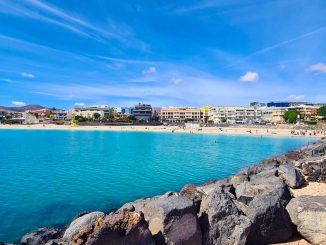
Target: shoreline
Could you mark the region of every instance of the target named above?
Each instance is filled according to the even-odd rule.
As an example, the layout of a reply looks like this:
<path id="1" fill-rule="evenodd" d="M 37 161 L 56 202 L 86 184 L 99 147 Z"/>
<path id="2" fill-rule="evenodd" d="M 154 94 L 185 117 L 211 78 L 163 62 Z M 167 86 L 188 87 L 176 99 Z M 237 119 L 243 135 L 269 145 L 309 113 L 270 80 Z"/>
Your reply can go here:
<path id="1" fill-rule="evenodd" d="M 197 244 L 204 244 L 204 236 L 215 238 L 216 234 L 221 234 L 215 239 L 224 239 L 228 241 L 230 235 L 236 244 L 244 244 L 243 240 L 260 242 L 269 240 L 271 244 L 287 244 L 291 241 L 310 244 L 306 241 L 316 244 L 315 239 L 299 229 L 295 230 L 291 224 L 295 224 L 297 212 L 290 209 L 297 200 L 304 200 L 309 197 L 308 207 L 310 202 L 326 195 L 326 183 L 320 179 L 315 182 L 309 178 L 315 177 L 310 173 L 306 175 L 302 175 L 305 171 L 305 164 L 312 161 L 317 163 L 321 159 L 325 160 L 326 139 L 322 139 L 279 156 L 269 158 L 241 170 L 236 174 L 221 180 L 212 180 L 197 186 L 188 183 L 178 192 L 168 192 L 162 195 L 148 198 L 139 199 L 125 204 L 117 210 L 107 214 L 98 211 L 79 214 L 64 230 L 48 227 L 41 228 L 25 235 L 22 239 L 46 239 L 55 245 L 74 244 L 92 244 L 104 238 L 112 240 L 102 230 L 112 229 L 113 241 L 129 239 L 129 229 L 121 234 L 116 238 L 114 234 L 116 228 L 111 228 L 111 224 L 120 227 L 119 229 L 125 229 L 125 224 L 132 224 L 133 229 L 146 230 L 146 239 L 142 236 L 137 237 L 136 244 L 156 244 L 157 234 L 156 221 L 162 219 L 162 225 L 159 229 L 164 232 L 166 227 L 179 227 L 178 222 L 186 217 L 193 216 L 195 220 L 191 219 L 187 220 L 195 226 L 195 234 L 192 229 L 186 230 L 182 234 L 174 233 L 177 238 L 187 240 L 197 238 Z M 221 216 L 220 224 L 216 224 L 218 228 L 211 226 L 198 226 L 198 222 L 208 219 L 203 214 L 213 215 L 216 211 L 213 205 L 221 205 L 224 213 L 225 199 L 229 206 L 238 210 L 233 216 L 235 224 L 230 224 L 228 218 Z M 255 203 L 255 199 L 259 200 L 257 204 L 264 206 L 262 210 L 257 209 L 255 205 L 251 206 L 250 202 Z M 290 218 L 279 216 L 279 212 L 284 213 L 285 208 L 290 214 Z M 282 232 L 285 236 L 279 237 L 279 221 L 284 225 Z M 169 215 L 177 216 L 167 224 L 163 223 Z M 242 227 L 242 230 L 232 230 L 234 225 Z M 162 215 L 151 209 L 165 210 Z M 164 239 L 170 239 L 170 233 L 164 233 Z M 214 229 L 223 229 L 224 233 L 216 233 Z M 230 225 L 231 233 L 222 227 Z M 275 224 L 266 226 L 265 219 Z M 273 206 L 279 202 L 283 203 L 283 206 Z M 262 212 L 265 208 L 271 212 L 267 213 Z M 53 232 L 53 237 L 49 238 L 49 232 Z M 254 213 L 257 218 L 252 219 L 252 213 Z M 88 228 L 96 226 L 98 227 L 94 230 Z M 300 166 L 293 166 L 300 162 Z M 297 175 L 294 181 L 293 174 Z M 256 193 L 258 185 L 260 190 Z M 201 243 L 201 234 L 203 239 L 203 243 Z M 277 198 L 277 202 L 271 201 Z M 232 232 L 240 232 L 239 235 Z M 177 214 L 173 210 L 178 210 Z M 210 222 L 215 222 L 213 218 Z M 148 238 L 151 242 L 147 243 Z"/>
<path id="2" fill-rule="evenodd" d="M 271 136 L 302 137 L 321 138 L 326 137 L 326 132 L 321 130 L 314 130 L 310 129 L 306 130 L 295 130 L 295 134 L 291 133 L 294 129 L 290 128 L 278 127 L 261 127 L 245 126 L 215 127 L 200 127 L 198 131 L 198 129 L 183 128 L 175 126 L 162 126 L 164 125 L 156 126 L 108 126 L 104 125 L 96 126 L 79 126 L 73 127 L 69 125 L 41 124 L 37 124 L 33 125 L 0 125 L 0 130 L 46 130 L 58 130 L 81 131 L 105 131 L 128 132 L 154 132 L 179 133 L 202 134 L 225 135 L 231 135 L 238 136 L 236 135 L 253 136 Z"/>

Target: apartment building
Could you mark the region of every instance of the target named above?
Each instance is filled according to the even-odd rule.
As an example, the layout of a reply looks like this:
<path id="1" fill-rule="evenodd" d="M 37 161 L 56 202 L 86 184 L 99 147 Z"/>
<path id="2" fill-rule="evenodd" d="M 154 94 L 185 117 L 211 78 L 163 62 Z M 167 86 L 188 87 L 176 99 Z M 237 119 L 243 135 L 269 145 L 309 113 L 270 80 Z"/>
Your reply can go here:
<path id="1" fill-rule="evenodd" d="M 282 107 L 272 108 L 272 122 L 277 123 L 283 123 L 285 122 L 284 118 L 284 114 L 289 110 L 295 110 L 299 112 L 301 121 L 302 120 L 305 121 L 315 120 L 318 116 L 318 111 L 319 107 L 317 106 L 301 105 L 297 105 L 299 106 L 286 107 Z"/>
<path id="2" fill-rule="evenodd" d="M 152 116 L 153 110 L 151 106 L 152 105 L 147 104 L 143 104 L 139 103 L 139 104 L 134 106 L 133 113 L 133 114 L 137 120 L 147 121 L 147 122 L 151 120 Z"/>
<path id="3" fill-rule="evenodd" d="M 213 121 L 212 122 L 217 124 L 222 123 L 235 124 L 239 124 L 252 123 L 261 122 L 261 120 L 263 113 L 262 109 L 258 109 L 253 107 L 211 107 L 208 113 L 209 115 L 209 121 Z"/>
<path id="4" fill-rule="evenodd" d="M 275 123 L 283 123 L 285 122 L 284 115 L 289 109 L 289 107 L 276 107 L 278 108 L 273 108 L 272 111 L 272 122 Z"/>
<path id="5" fill-rule="evenodd" d="M 161 107 L 160 118 L 161 122 L 176 123 L 183 123 L 186 121 L 201 122 L 201 110 L 196 108 L 181 107 L 173 108 L 167 107 L 163 107 L 162 109 Z"/>
<path id="6" fill-rule="evenodd" d="M 315 120 L 318 116 L 318 114 L 319 106 L 311 106 L 304 105 L 295 107 L 293 108 L 296 110 L 300 113 L 301 120 L 302 119 L 305 121 Z"/>

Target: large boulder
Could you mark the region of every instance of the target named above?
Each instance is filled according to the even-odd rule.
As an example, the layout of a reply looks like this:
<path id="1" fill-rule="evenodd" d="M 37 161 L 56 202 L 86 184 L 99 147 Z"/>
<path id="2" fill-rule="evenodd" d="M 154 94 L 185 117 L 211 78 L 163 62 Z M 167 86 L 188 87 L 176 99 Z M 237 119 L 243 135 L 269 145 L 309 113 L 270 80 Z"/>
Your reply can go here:
<path id="1" fill-rule="evenodd" d="M 83 244 L 88 245 L 124 245 L 128 244 L 143 245 L 155 245 L 152 235 L 148 228 L 148 223 L 146 222 L 142 213 L 124 209 L 125 210 L 119 210 L 104 217 L 100 215 L 93 224 L 89 224 L 80 229 L 78 233 L 74 236 L 73 240 L 68 243 L 74 245 L 79 245 Z"/>
<path id="2" fill-rule="evenodd" d="M 195 185 L 191 184 L 188 184 L 184 186 L 180 192 L 180 195 L 183 196 L 187 197 L 188 199 L 192 201 L 195 207 L 197 213 L 198 213 L 200 208 L 202 197 L 204 195 L 203 191 L 200 191 Z"/>
<path id="3" fill-rule="evenodd" d="M 91 226 L 96 222 L 98 218 L 102 218 L 106 215 L 102 212 L 92 212 L 81 216 L 74 220 L 69 226 L 65 232 L 63 236 L 63 240 L 66 241 L 72 241 L 75 235 L 76 236 L 78 234 L 81 229 L 89 225 L 90 226 Z"/>
<path id="4" fill-rule="evenodd" d="M 187 197 L 179 195 L 175 193 L 168 193 L 162 196 L 156 197 L 149 199 L 142 199 L 126 205 L 121 208 L 134 206 L 135 210 L 143 212 L 146 220 L 149 224 L 149 228 L 155 240 L 156 244 L 187 244 L 194 245 L 201 244 L 201 232 L 195 208 L 192 201 L 187 198 Z"/>
<path id="5" fill-rule="evenodd" d="M 279 176 L 283 179 L 288 186 L 292 188 L 298 188 L 305 184 L 305 180 L 303 176 L 300 171 L 291 164 L 283 164 L 285 165 L 281 165 L 278 169 L 278 172 Z"/>
<path id="6" fill-rule="evenodd" d="M 249 176 L 255 175 L 264 171 L 268 171 L 271 170 L 276 169 L 282 164 L 284 164 L 288 162 L 288 159 L 284 156 L 276 156 L 278 157 L 274 157 L 263 160 L 262 162 L 256 165 L 241 169 L 237 175 L 244 175 L 248 176 L 249 179 L 251 177 Z"/>
<path id="7" fill-rule="evenodd" d="M 251 180 L 243 182 L 237 186 L 235 192 L 236 192 L 236 196 L 238 200 L 243 202 L 248 205 L 254 197 L 258 195 L 267 195 L 276 196 L 280 198 L 285 204 L 291 199 L 291 195 L 287 187 L 281 179 L 275 176 L 272 176 L 268 178 L 263 175 L 256 175 L 251 177 Z"/>
<path id="8" fill-rule="evenodd" d="M 325 245 L 326 243 L 326 196 L 299 196 L 301 197 L 294 198 L 290 201 L 286 208 L 290 216 L 292 222 L 296 227 L 298 232 L 307 240 L 312 244 L 316 244 Z"/>
<path id="9" fill-rule="evenodd" d="M 245 212 L 246 216 L 249 218 L 252 223 L 251 229 L 248 238 L 248 244 L 266 244 L 284 242 L 288 240 L 292 235 L 293 231 L 290 219 L 285 209 L 284 204 L 280 197 L 276 195 L 259 195 L 254 197 L 252 201 L 249 204 Z"/>
<path id="10" fill-rule="evenodd" d="M 246 244 L 247 238 L 250 228 L 251 224 L 249 219 L 241 214 L 232 200 L 228 192 L 223 190 L 223 188 L 219 187 L 214 190 L 204 197 L 201 204 L 199 216 L 200 218 L 200 223 L 203 235 L 203 244 L 207 245 L 212 244 L 219 244 L 223 245 L 232 244 Z"/>
<path id="11" fill-rule="evenodd" d="M 57 239 L 62 237 L 63 233 L 63 231 L 62 230 L 51 227 L 44 227 L 31 232 L 25 235 L 21 238 L 21 244 L 24 245 L 43 245 L 49 241 L 53 239 Z"/>

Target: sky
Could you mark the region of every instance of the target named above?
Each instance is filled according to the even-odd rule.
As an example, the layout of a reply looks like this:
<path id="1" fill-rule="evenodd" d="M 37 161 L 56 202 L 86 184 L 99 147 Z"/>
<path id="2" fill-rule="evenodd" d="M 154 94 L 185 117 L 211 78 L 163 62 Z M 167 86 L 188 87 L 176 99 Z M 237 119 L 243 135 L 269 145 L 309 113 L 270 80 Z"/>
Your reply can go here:
<path id="1" fill-rule="evenodd" d="M 131 0 L 127 1 L 105 0 L 71 0 L 67 1 L 51 0 L 0 0 L 0 105 L 9 106 L 21 106 L 27 104 L 39 104 L 50 107 L 67 108 L 84 105 L 92 105 L 131 106 L 137 103 L 149 103 L 155 106 L 190 106 L 199 107 L 205 105 L 248 105 L 253 101 L 293 101 L 326 102 L 326 0 L 206 0 L 202 1 L 182 0 L 175 1 L 165 0 Z"/>

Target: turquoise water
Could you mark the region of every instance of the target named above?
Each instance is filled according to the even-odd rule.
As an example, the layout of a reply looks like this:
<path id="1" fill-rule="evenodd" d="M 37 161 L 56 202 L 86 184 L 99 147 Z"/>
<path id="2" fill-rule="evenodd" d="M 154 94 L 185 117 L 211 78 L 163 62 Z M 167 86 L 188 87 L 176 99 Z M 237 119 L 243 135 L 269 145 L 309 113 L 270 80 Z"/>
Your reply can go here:
<path id="1" fill-rule="evenodd" d="M 313 139 L 301 138 L 290 138 L 242 136 L 223 136 L 203 134 L 188 134 L 92 131 L 0 130 L 0 154 L 1 158 L 0 167 L 0 241 L 15 241 L 25 233 L 39 227 L 49 225 L 62 225 L 68 222 L 79 212 L 87 210 L 100 210 L 107 211 L 117 208 L 126 202 L 139 198 L 162 194 L 169 190 L 177 191 L 186 183 L 200 184 L 211 179 L 220 179 L 234 174 L 241 168 L 257 162 L 269 156 L 276 155 L 301 146 L 313 141 Z"/>

